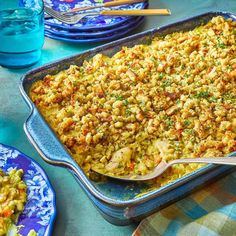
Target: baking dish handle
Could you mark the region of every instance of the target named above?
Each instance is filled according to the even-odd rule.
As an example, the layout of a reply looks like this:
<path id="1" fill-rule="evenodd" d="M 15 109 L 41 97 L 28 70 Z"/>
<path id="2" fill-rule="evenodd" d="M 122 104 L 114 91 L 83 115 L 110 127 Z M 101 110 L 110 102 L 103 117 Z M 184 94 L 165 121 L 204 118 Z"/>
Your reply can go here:
<path id="1" fill-rule="evenodd" d="M 44 160 L 49 163 L 54 165 L 65 166 L 77 172 L 78 168 L 80 168 L 76 162 L 71 158 L 69 154 L 64 147 L 58 140 L 54 133 L 52 131 L 48 126 L 41 116 L 37 111 L 38 110 L 33 109 L 33 111 L 24 124 L 24 130 L 28 138 L 32 144 L 36 149 Z"/>

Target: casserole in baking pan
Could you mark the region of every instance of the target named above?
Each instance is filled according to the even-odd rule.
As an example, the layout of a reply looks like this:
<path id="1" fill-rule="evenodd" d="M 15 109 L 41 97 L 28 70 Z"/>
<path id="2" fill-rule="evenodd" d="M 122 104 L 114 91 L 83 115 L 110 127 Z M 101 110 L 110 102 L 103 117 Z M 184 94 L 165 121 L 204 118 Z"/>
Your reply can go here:
<path id="1" fill-rule="evenodd" d="M 93 202 L 107 219 L 116 224 L 125 224 L 142 218 L 169 203 L 178 199 L 196 187 L 230 169 L 230 167 L 201 166 L 197 165 L 185 166 L 175 166 L 159 178 L 150 182 L 136 183 L 125 183 L 109 179 L 103 182 L 95 182 L 92 169 L 97 167 L 106 173 L 123 174 L 131 173 L 144 174 L 151 170 L 162 158 L 168 161 L 172 158 L 227 155 L 235 150 L 235 111 L 232 105 L 235 98 L 233 94 L 234 86 L 235 31 L 235 16 L 229 13 L 207 13 L 174 24 L 135 35 L 53 63 L 34 70 L 26 74 L 22 79 L 21 92 L 31 109 L 31 113 L 24 126 L 28 137 L 45 160 L 52 164 L 64 166 L 70 169 Z M 229 17 L 233 20 L 223 20 Z"/>

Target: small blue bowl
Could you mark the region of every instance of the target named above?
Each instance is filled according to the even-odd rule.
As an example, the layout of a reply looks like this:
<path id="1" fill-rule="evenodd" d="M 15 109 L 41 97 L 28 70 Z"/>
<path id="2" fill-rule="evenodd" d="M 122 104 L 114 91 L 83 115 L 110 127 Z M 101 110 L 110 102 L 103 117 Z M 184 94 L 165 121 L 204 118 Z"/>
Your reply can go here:
<path id="1" fill-rule="evenodd" d="M 17 226 L 19 226 L 19 233 L 23 236 L 27 236 L 30 230 L 35 230 L 38 236 L 50 236 L 52 233 L 53 226 L 56 214 L 56 206 L 55 193 L 49 181 L 47 176 L 42 168 L 33 160 L 17 150 L 15 148 L 0 144 L 0 167 L 4 172 L 8 172 L 13 169 L 23 169 L 24 172 L 23 179 L 27 186 L 27 201 L 24 210 L 20 216 L 18 221 Z"/>

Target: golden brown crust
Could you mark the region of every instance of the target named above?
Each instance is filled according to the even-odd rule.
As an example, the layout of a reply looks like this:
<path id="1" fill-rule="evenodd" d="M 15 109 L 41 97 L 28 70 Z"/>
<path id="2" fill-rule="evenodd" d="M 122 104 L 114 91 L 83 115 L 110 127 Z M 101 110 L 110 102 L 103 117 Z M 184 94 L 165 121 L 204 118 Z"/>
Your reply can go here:
<path id="1" fill-rule="evenodd" d="M 175 33 L 162 37 L 155 38 L 150 45 L 138 45 L 131 48 L 124 48 L 110 58 L 100 54 L 87 61 L 81 66 L 72 65 L 70 68 L 55 75 L 48 75 L 44 79 L 33 84 L 30 95 L 42 114 L 78 163 L 88 173 L 92 167 L 97 167 L 108 173 L 119 174 L 135 173 L 144 174 L 153 168 L 162 159 L 168 160 L 185 157 L 216 156 L 225 155 L 236 150 L 236 114 L 235 110 L 236 88 L 236 23 L 221 17 L 215 17 L 207 25 L 196 28 L 192 31 Z M 190 165 L 186 168 L 181 165 L 172 168 L 168 173 L 164 174 L 165 178 L 160 185 L 177 178 L 199 167 L 199 165 Z"/>

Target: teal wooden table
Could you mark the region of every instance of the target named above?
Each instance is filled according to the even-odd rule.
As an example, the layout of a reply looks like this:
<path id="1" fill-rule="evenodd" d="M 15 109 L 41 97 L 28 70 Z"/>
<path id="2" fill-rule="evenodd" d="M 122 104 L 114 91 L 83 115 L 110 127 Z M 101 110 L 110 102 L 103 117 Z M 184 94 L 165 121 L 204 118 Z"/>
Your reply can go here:
<path id="1" fill-rule="evenodd" d="M 134 224 L 130 226 L 120 227 L 112 225 L 104 220 L 93 206 L 85 194 L 70 173 L 65 169 L 58 167 L 51 166 L 43 161 L 27 139 L 23 129 L 23 124 L 28 115 L 29 111 L 25 103 L 21 97 L 18 87 L 20 78 L 29 68 L 21 70 L 10 70 L 0 67 L 0 143 L 6 144 L 17 148 L 40 163 L 48 175 L 57 195 L 57 216 L 54 228 L 53 235 L 58 236 L 96 235 L 107 236 L 114 236 L 131 235 L 137 225 Z M 172 16 L 156 16 L 146 17 L 145 23 L 132 33 L 140 32 L 152 28 L 157 27 L 195 15 L 209 11 L 229 11 L 236 14 L 236 0 L 150 0 L 150 8 L 170 8 L 172 12 Z M 65 43 L 48 39 L 46 39 L 42 54 L 41 61 L 34 67 L 68 56 L 87 50 L 99 44 L 91 44 L 85 45 Z"/>

